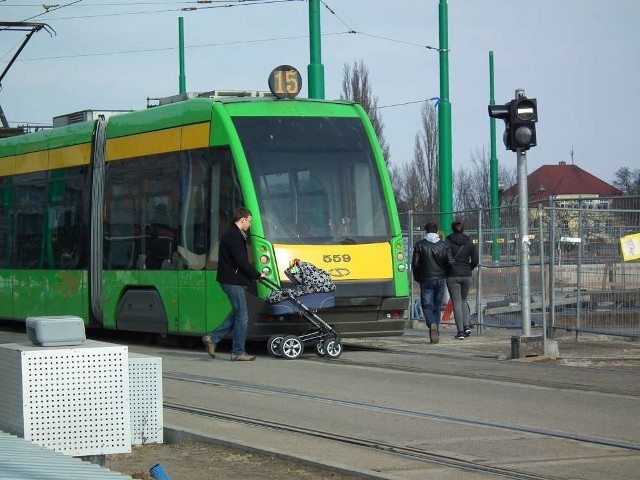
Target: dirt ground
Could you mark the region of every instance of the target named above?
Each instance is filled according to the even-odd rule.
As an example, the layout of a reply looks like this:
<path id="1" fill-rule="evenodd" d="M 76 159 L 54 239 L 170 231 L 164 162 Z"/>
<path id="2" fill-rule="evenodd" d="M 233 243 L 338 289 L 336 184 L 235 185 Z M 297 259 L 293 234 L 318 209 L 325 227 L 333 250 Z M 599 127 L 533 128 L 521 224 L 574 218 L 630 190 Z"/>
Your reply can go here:
<path id="1" fill-rule="evenodd" d="M 275 478 L 285 478 L 327 480 L 353 480 L 359 477 L 323 470 L 280 457 L 248 452 L 220 445 L 196 442 L 188 442 L 179 444 L 152 444 L 133 446 L 130 454 L 108 455 L 104 466 L 114 471 L 129 475 L 134 479 L 153 480 L 148 470 L 158 463 L 162 465 L 171 480 L 181 480 L 204 479 L 211 480 L 226 479 L 244 479 L 271 480 Z"/>

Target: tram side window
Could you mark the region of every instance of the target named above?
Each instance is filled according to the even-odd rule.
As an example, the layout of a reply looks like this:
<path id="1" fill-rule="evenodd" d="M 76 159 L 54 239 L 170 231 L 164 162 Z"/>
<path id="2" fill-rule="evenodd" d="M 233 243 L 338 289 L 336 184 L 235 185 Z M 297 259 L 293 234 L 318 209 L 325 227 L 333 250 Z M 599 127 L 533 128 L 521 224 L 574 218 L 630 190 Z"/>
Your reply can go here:
<path id="1" fill-rule="evenodd" d="M 177 158 L 177 154 L 163 154 L 146 158 L 142 163 L 142 189 L 141 214 L 144 226 L 141 247 L 141 253 L 144 257 L 144 268 L 152 270 L 165 269 L 174 269 L 179 267 L 177 260 L 177 235 L 179 219 L 179 191 Z"/>
<path id="2" fill-rule="evenodd" d="M 178 245 L 177 249 L 185 269 L 196 270 L 204 269 L 206 262 L 207 245 L 206 212 L 208 207 L 207 182 L 209 175 L 209 159 L 206 150 L 193 150 L 180 153 L 180 194 L 181 218 Z"/>
<path id="3" fill-rule="evenodd" d="M 87 178 L 87 167 L 75 167 L 75 168 L 55 170 L 51 172 L 51 180 L 49 184 L 49 217 L 51 237 L 51 254 L 53 258 L 53 268 L 66 269 L 75 269 L 86 268 L 87 233 L 86 228 L 88 221 L 88 202 L 83 201 L 84 194 Z"/>
<path id="4" fill-rule="evenodd" d="M 214 270 L 218 268 L 218 253 L 219 241 L 223 233 L 233 223 L 233 213 L 236 208 L 245 205 L 235 169 L 233 165 L 231 153 L 228 147 L 216 148 L 211 150 L 212 165 L 211 170 L 211 178 L 209 188 L 211 200 L 210 213 L 210 228 L 211 248 L 208 256 L 206 269 Z"/>
<path id="5" fill-rule="evenodd" d="M 140 188 L 141 178 L 139 174 L 139 165 L 136 161 L 120 160 L 120 161 L 107 163 L 105 178 L 105 211 L 103 231 L 104 237 L 104 263 L 106 269 L 120 269 L 129 270 L 137 268 L 137 262 L 140 249 L 140 233 L 141 229 L 140 210 Z"/>
<path id="6" fill-rule="evenodd" d="M 12 236 L 11 221 L 12 191 L 5 177 L 5 178 L 0 178 L 0 268 L 7 268 L 11 267 L 11 261 L 12 245 L 11 240 Z"/>
<path id="7" fill-rule="evenodd" d="M 231 221 L 234 208 L 243 203 L 232 167 L 231 155 L 228 148 L 206 148 L 110 162 L 106 164 L 105 188 L 104 245 L 105 269 L 182 269 L 199 270 L 217 267 L 217 246 L 220 235 Z"/>
<path id="8" fill-rule="evenodd" d="M 20 247 L 15 249 L 15 268 L 22 269 L 32 269 L 45 268 L 44 234 L 46 197 L 46 172 L 36 172 L 15 177 L 15 193 L 16 201 L 14 243 Z"/>
<path id="9" fill-rule="evenodd" d="M 217 270 L 219 238 L 232 221 L 233 211 L 237 206 L 243 205 L 243 200 L 232 163 L 232 158 L 228 146 L 209 149 L 200 149 L 182 152 L 180 164 L 180 185 L 181 217 L 178 246 L 180 258 L 185 268 L 192 270 L 210 269 Z"/>

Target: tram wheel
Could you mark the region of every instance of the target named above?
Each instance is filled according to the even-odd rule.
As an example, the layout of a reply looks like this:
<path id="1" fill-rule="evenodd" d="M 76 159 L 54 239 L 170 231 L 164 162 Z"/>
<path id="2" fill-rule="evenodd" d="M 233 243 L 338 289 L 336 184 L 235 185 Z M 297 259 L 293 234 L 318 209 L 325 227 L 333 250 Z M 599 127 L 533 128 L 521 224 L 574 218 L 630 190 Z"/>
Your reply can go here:
<path id="1" fill-rule="evenodd" d="M 281 348 L 282 341 L 284 337 L 276 334 L 270 337 L 267 343 L 267 348 L 270 354 L 276 357 L 282 357 Z"/>
<path id="2" fill-rule="evenodd" d="M 339 340 L 335 339 L 330 339 L 324 344 L 325 356 L 331 359 L 335 359 L 339 358 L 343 350 L 342 344 Z"/>
<path id="3" fill-rule="evenodd" d="M 289 359 L 295 359 L 301 356 L 304 350 L 304 345 L 298 336 L 290 335 L 283 338 L 280 346 L 280 350 L 284 358 Z"/>

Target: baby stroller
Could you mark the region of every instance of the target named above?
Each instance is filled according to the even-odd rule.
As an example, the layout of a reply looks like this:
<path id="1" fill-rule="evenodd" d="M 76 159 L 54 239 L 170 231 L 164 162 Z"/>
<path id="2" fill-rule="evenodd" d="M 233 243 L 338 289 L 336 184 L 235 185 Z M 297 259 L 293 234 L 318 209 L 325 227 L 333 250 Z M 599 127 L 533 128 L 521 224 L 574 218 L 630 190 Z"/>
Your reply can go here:
<path id="1" fill-rule="evenodd" d="M 262 279 L 263 283 L 272 289 L 272 293 L 266 298 L 270 313 L 277 315 L 298 314 L 305 318 L 314 328 L 310 331 L 301 335 L 272 335 L 268 341 L 267 348 L 273 356 L 294 359 L 302 355 L 305 345 L 314 345 L 316 355 L 336 360 L 342 353 L 341 335 L 337 331 L 316 314 L 317 310 L 335 306 L 335 285 L 327 272 L 310 264 L 296 259 L 291 262 L 289 268 L 285 269 L 284 273 L 293 283 L 293 288 L 279 289 L 278 285 L 268 279 Z"/>

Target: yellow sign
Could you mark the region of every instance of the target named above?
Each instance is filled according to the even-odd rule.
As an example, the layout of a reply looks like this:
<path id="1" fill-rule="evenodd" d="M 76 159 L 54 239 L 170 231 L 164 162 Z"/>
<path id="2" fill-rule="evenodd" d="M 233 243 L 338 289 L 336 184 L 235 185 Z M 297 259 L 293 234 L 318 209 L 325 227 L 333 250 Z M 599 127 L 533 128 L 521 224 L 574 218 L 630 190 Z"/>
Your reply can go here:
<path id="1" fill-rule="evenodd" d="M 286 245 L 274 244 L 274 250 L 281 280 L 285 280 L 284 269 L 289 266 L 289 261 L 296 258 L 314 265 L 328 272 L 334 281 L 393 279 L 393 272 L 391 248 L 387 242 L 377 244 L 349 245 Z"/>
<path id="2" fill-rule="evenodd" d="M 620 238 L 621 247 L 624 261 L 628 261 L 640 259 L 640 233 L 630 235 L 626 236 Z"/>

